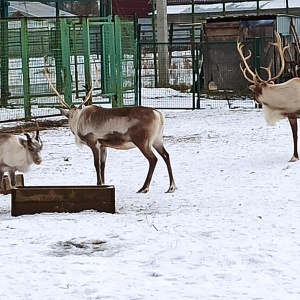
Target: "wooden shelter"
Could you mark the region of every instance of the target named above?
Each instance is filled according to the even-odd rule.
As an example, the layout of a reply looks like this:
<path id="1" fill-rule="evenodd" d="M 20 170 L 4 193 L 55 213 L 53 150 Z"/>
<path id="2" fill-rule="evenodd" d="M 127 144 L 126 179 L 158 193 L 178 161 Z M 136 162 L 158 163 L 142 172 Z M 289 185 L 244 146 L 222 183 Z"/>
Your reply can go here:
<path id="1" fill-rule="evenodd" d="M 236 43 L 238 39 L 245 44 L 245 51 L 249 50 L 253 53 L 249 63 L 255 68 L 260 72 L 262 77 L 266 76 L 260 68 L 260 66 L 267 66 L 272 59 L 273 65 L 272 72 L 276 72 L 279 67 L 278 54 L 270 44 L 274 39 L 274 30 L 278 31 L 281 35 L 284 44 L 295 42 L 290 29 L 291 24 L 295 24 L 299 33 L 300 25 L 300 17 L 284 15 L 265 15 L 263 16 L 251 16 L 231 17 L 215 18 L 207 19 L 203 26 L 203 58 L 204 86 L 208 87 L 210 81 L 214 81 L 219 89 L 234 90 L 248 90 L 248 83 L 243 77 L 239 67 L 240 62 L 240 58 L 236 48 Z M 285 73 L 284 76 L 289 76 Z"/>

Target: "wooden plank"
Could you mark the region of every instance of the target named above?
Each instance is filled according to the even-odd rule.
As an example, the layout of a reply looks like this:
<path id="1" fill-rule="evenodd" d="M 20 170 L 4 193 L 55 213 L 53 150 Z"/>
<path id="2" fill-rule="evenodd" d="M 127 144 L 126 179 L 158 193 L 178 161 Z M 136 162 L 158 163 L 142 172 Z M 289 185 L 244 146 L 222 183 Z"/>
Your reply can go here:
<path id="1" fill-rule="evenodd" d="M 10 194 L 11 192 L 11 187 L 10 180 L 8 176 L 3 176 L 2 181 L 2 188 L 1 193 L 5 195 Z"/>
<path id="2" fill-rule="evenodd" d="M 27 214 L 31 214 L 47 212 L 56 212 L 60 213 L 64 212 L 75 213 L 87 210 L 95 210 L 99 212 L 115 213 L 115 190 L 114 186 L 41 186 L 31 187 L 25 186 L 27 187 L 20 187 L 12 188 L 11 193 L 11 216 L 17 216 Z"/>
<path id="3" fill-rule="evenodd" d="M 1 193 L 5 195 L 10 194 L 11 192 L 11 188 L 12 188 L 10 180 L 8 176 L 6 174 L 2 179 L 2 188 Z M 25 186 L 24 185 L 24 178 L 23 174 L 17 174 L 16 176 L 15 174 L 16 186 L 17 187 Z"/>

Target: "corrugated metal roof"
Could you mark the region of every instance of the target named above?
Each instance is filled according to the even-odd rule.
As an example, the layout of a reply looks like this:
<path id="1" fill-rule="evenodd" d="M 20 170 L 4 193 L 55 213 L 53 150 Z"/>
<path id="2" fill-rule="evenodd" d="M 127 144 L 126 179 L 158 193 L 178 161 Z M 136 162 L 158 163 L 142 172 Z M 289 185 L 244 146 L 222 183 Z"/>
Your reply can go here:
<path id="1" fill-rule="evenodd" d="M 295 27 L 297 33 L 300 34 L 300 17 L 296 16 L 284 15 L 278 15 L 277 18 L 277 25 L 276 23 L 277 31 L 280 33 L 284 36 L 288 36 L 291 35 L 291 31 L 290 27 L 291 21 Z"/>
<path id="2" fill-rule="evenodd" d="M 167 0 L 167 5 L 183 5 L 192 4 L 194 1 L 194 4 L 215 4 L 219 3 L 236 2 L 245 2 L 258 1 L 256 0 L 220 0 Z"/>
<path id="3" fill-rule="evenodd" d="M 281 9 L 286 9 L 288 3 L 288 8 L 300 8 L 300 0 L 266 0 L 264 1 L 259 1 L 259 9 L 263 11 L 264 10 Z M 238 2 L 234 1 L 230 2 L 226 0 L 225 7 L 226 12 L 245 11 L 251 11 L 251 10 L 255 11 L 257 8 L 257 1 Z M 194 8 L 196 13 L 218 13 L 223 11 L 223 4 L 220 0 L 212 4 L 195 4 Z M 168 6 L 168 14 L 178 14 L 182 13 L 186 14 L 192 12 L 192 6 L 190 1 L 188 6 L 186 2 L 186 5 L 178 5 L 174 6 L 172 5 Z"/>
<path id="4" fill-rule="evenodd" d="M 11 14 L 19 13 L 27 17 L 55 17 L 56 15 L 56 8 L 39 2 L 14 1 L 10 1 L 9 12 L 9 16 L 13 15 Z M 59 10 L 59 15 L 62 16 L 74 16 L 76 15 L 63 11 L 64 10 Z"/>

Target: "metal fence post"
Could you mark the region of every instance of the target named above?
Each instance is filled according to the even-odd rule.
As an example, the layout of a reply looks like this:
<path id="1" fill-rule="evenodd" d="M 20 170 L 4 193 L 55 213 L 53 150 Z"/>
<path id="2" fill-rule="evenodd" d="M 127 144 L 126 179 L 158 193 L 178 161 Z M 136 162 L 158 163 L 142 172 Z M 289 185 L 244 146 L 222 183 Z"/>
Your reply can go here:
<path id="1" fill-rule="evenodd" d="M 115 64 L 116 68 L 115 70 L 116 74 L 116 87 L 117 105 L 118 107 L 123 106 L 123 90 L 122 69 L 122 45 L 121 38 L 122 34 L 120 28 L 121 30 L 121 25 L 118 16 L 115 16 L 115 23 L 114 21 L 115 27 L 115 56 L 116 60 Z"/>
<path id="2" fill-rule="evenodd" d="M 24 109 L 25 119 L 27 120 L 31 118 L 31 114 L 30 93 L 30 85 L 29 64 L 28 43 L 28 34 L 27 27 L 28 29 L 27 19 L 22 17 L 21 22 L 21 42 L 22 46 L 21 49 L 22 65 L 23 83 L 24 105 Z"/>
<path id="3" fill-rule="evenodd" d="M 61 49 L 62 59 L 63 83 L 63 88 L 65 100 L 70 106 L 72 103 L 72 80 L 70 68 L 70 46 L 69 27 L 66 20 L 67 19 L 62 19 L 60 23 L 61 27 L 61 34 L 60 32 L 61 40 Z"/>
<path id="4" fill-rule="evenodd" d="M 9 55 L 8 30 L 8 21 L 6 20 L 1 20 L 1 31 L 0 33 L 1 41 L 0 45 L 1 49 L 1 60 L 0 58 L 1 66 L 0 70 L 1 72 L 1 106 L 5 106 L 7 105 L 7 101 L 10 94 L 9 89 L 8 77 L 9 63 Z"/>
<path id="5" fill-rule="evenodd" d="M 83 47 L 84 63 L 85 83 L 85 85 L 87 89 L 87 93 L 89 92 L 89 88 L 92 88 L 91 72 L 90 57 L 90 37 L 89 22 L 87 17 L 82 17 L 82 21 L 83 37 Z M 91 104 L 90 101 L 89 104 Z"/>

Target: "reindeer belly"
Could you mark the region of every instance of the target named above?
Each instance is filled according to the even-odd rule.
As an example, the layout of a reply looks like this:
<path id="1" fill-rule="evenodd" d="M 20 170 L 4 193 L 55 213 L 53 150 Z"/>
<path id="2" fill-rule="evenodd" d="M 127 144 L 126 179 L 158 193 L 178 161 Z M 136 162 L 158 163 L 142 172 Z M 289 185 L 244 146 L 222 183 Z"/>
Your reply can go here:
<path id="1" fill-rule="evenodd" d="M 135 144 L 130 141 L 126 135 L 118 132 L 114 132 L 114 133 L 107 134 L 103 136 L 103 138 L 98 139 L 99 143 L 103 146 L 121 150 L 127 150 L 136 147 Z"/>

